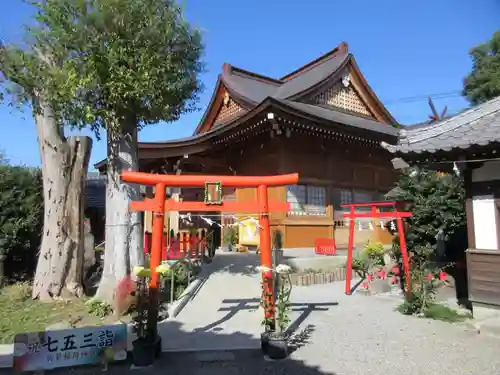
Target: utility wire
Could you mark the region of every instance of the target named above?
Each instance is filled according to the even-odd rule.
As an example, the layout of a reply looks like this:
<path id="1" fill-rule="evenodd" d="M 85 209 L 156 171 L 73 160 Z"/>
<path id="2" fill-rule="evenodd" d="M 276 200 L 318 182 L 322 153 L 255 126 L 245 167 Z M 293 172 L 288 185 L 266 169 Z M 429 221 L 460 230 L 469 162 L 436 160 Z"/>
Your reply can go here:
<path id="1" fill-rule="evenodd" d="M 427 100 L 430 98 L 433 99 L 441 99 L 455 97 L 462 96 L 462 92 L 457 90 L 453 91 L 438 93 L 427 95 L 423 95 L 407 97 L 385 101 L 384 102 L 385 105 L 399 104 L 415 102 Z"/>

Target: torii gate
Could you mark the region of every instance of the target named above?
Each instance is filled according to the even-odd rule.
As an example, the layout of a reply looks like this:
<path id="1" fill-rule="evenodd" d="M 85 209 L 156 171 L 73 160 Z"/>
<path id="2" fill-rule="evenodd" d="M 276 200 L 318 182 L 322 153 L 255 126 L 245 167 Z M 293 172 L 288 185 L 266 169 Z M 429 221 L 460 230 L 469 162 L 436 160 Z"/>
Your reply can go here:
<path id="1" fill-rule="evenodd" d="M 172 175 L 154 174 L 130 171 L 123 171 L 121 177 L 123 182 L 154 186 L 154 198 L 147 198 L 143 201 L 133 201 L 130 205 L 130 211 L 151 211 L 153 215 L 152 241 L 150 270 L 151 274 L 149 289 L 150 307 L 148 313 L 148 330 L 151 334 L 156 335 L 158 308 L 158 298 L 159 276 L 156 268 L 160 265 L 163 236 L 164 216 L 166 211 L 211 211 L 222 212 L 255 213 L 259 214 L 260 236 L 260 249 L 261 265 L 272 269 L 271 238 L 269 216 L 270 212 L 289 212 L 289 203 L 268 201 L 268 186 L 275 186 L 294 185 L 298 183 L 299 177 L 298 173 L 285 175 L 267 176 L 222 176 L 200 175 Z M 172 199 L 166 200 L 166 187 L 205 187 L 205 202 L 178 202 Z M 222 186 L 238 188 L 257 188 L 257 202 L 222 202 Z M 263 280 L 267 295 L 274 295 L 272 273 L 267 271 L 263 276 Z M 274 312 L 274 299 L 270 303 Z"/>

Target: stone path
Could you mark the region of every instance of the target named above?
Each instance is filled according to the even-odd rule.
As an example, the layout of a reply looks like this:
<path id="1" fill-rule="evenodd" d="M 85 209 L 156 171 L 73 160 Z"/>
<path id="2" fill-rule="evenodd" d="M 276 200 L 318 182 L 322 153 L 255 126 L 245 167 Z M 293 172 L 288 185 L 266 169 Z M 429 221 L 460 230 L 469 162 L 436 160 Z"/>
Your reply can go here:
<path id="1" fill-rule="evenodd" d="M 233 254 L 220 254 L 209 268 L 213 273 L 201 290 L 175 321 L 163 323 L 161 330 L 164 335 L 164 349 L 178 349 L 204 350 L 193 354 L 168 352 L 151 368 L 139 372 L 148 375 L 170 374 L 175 375 L 187 374 L 198 375 L 243 374 L 338 375 L 389 375 L 456 374 L 497 375 L 500 371 L 500 357 L 498 353 L 498 339 L 480 335 L 462 326 L 441 322 L 404 316 L 393 310 L 400 301 L 395 297 L 379 296 L 343 295 L 344 282 L 295 288 L 292 293 L 293 309 L 291 316 L 294 323 L 296 349 L 287 360 L 279 362 L 267 362 L 255 351 L 218 352 L 224 346 L 231 349 L 258 348 L 259 340 L 261 312 L 257 309 L 259 292 L 259 276 L 254 267 L 258 259 L 255 255 Z M 236 297 L 250 303 L 253 309 L 236 310 L 235 304 L 222 303 L 225 299 Z M 128 366 L 122 365 L 110 367 L 108 375 L 130 373 Z M 86 375 L 102 373 L 99 368 L 74 370 L 75 375 Z"/>
<path id="2" fill-rule="evenodd" d="M 253 253 L 239 253 L 223 252 L 216 255 L 211 264 L 204 266 L 203 275 L 206 279 L 199 290 L 174 320 L 163 322 L 158 327 L 163 338 L 163 350 L 169 351 L 202 350 L 214 350 L 226 348 L 243 349 L 260 348 L 260 338 L 262 314 L 259 310 L 260 286 L 260 274 L 255 267 L 260 263 L 260 258 Z"/>

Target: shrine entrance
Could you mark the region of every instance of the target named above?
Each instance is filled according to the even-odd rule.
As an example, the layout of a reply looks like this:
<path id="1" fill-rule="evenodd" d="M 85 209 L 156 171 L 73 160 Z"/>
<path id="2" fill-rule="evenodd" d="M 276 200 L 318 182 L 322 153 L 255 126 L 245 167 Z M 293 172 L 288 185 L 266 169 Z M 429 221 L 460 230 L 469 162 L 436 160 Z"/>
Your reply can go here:
<path id="1" fill-rule="evenodd" d="M 164 236 L 163 232 L 165 212 L 171 211 L 184 212 L 224 212 L 253 214 L 258 213 L 258 223 L 260 227 L 260 251 L 261 265 L 272 270 L 271 236 L 270 229 L 269 214 L 275 212 L 289 212 L 289 203 L 268 201 L 268 187 L 294 185 L 298 183 L 299 175 L 295 174 L 268 176 L 221 176 L 199 175 L 166 175 L 127 171 L 123 171 L 121 181 L 150 186 L 154 186 L 154 198 L 147 198 L 143 201 L 132 201 L 129 210 L 142 212 L 151 211 L 153 215 L 151 256 L 150 261 L 151 278 L 149 284 L 149 305 L 147 327 L 150 334 L 156 337 L 157 333 L 158 302 L 159 292 L 159 274 L 156 270 L 161 263 Z M 179 202 L 172 199 L 166 200 L 166 187 L 187 188 L 205 187 L 204 201 L 200 202 L 185 201 Z M 238 188 L 257 188 L 257 201 L 243 202 L 223 202 L 223 187 Z M 266 296 L 273 296 L 273 272 L 265 272 L 262 276 Z M 274 312 L 274 298 L 268 302 Z"/>
<path id="2" fill-rule="evenodd" d="M 412 216 L 412 213 L 399 211 L 396 206 L 398 202 L 375 202 L 371 203 L 344 204 L 340 207 L 350 210 L 344 214 L 344 218 L 349 220 L 349 233 L 348 250 L 346 266 L 346 272 L 345 295 L 351 295 L 353 291 L 351 288 L 353 256 L 354 240 L 354 232 L 356 223 L 356 219 L 395 219 L 396 223 L 399 242 L 403 264 L 404 278 L 406 288 L 405 293 L 411 293 L 411 281 L 409 257 L 407 251 L 405 234 L 403 222 L 403 218 L 408 218 Z M 380 208 L 386 208 L 393 209 L 390 211 L 380 212 Z"/>

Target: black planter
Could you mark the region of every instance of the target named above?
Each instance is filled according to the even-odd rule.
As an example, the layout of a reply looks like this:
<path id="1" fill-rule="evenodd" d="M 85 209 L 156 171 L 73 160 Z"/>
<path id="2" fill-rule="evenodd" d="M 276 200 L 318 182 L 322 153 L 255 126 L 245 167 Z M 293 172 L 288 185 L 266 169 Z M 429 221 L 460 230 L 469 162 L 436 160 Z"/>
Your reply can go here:
<path id="1" fill-rule="evenodd" d="M 152 365 L 155 359 L 161 355 L 161 338 L 157 337 L 153 340 L 147 337 L 140 337 L 132 342 L 133 347 L 132 354 L 133 365 L 137 367 L 144 367 Z"/>
<path id="2" fill-rule="evenodd" d="M 162 351 L 162 341 L 160 336 L 156 336 L 156 338 L 154 344 L 155 355 L 155 359 L 161 357 Z"/>
<path id="3" fill-rule="evenodd" d="M 286 337 L 277 337 L 269 336 L 267 344 L 267 356 L 271 359 L 275 359 L 277 360 L 286 358 L 288 355 L 288 343 Z"/>
<path id="4" fill-rule="evenodd" d="M 261 351 L 264 353 L 262 354 L 267 354 L 267 350 L 269 339 L 269 332 L 267 331 L 262 333 L 261 334 Z"/>

